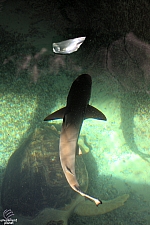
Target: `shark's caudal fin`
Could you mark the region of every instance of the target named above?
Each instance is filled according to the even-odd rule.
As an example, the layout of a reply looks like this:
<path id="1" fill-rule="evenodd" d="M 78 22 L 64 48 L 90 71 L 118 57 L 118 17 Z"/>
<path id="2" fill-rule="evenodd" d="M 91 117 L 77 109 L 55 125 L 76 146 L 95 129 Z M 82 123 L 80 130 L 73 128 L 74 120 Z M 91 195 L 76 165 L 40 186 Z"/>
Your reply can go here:
<path id="1" fill-rule="evenodd" d="M 84 193 L 79 189 L 76 187 L 74 187 L 74 190 L 80 194 L 82 196 L 90 200 L 91 201 L 93 201 L 96 205 L 97 206 L 100 204 L 102 204 L 102 201 L 98 199 L 94 198 L 93 197 L 88 195 Z"/>
<path id="2" fill-rule="evenodd" d="M 87 105 L 85 119 L 91 118 L 101 120 L 105 120 L 106 122 L 107 118 L 106 117 L 101 111 L 94 107 L 90 105 Z"/>
<path id="3" fill-rule="evenodd" d="M 66 107 L 64 107 L 60 109 L 51 114 L 44 119 L 44 121 L 54 120 L 59 119 L 63 119 L 66 109 Z"/>

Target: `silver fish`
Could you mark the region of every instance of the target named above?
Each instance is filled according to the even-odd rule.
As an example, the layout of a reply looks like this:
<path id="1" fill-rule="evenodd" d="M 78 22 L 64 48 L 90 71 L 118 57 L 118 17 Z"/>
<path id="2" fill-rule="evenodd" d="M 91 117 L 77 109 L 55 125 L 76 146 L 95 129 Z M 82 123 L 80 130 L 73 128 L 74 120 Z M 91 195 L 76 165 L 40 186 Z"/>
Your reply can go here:
<path id="1" fill-rule="evenodd" d="M 77 38 L 71 39 L 56 43 L 53 43 L 53 51 L 54 53 L 63 54 L 69 54 L 74 52 L 78 50 L 81 45 L 84 41 L 86 37 L 79 37 Z"/>
<path id="2" fill-rule="evenodd" d="M 87 74 L 82 74 L 74 81 L 70 89 L 67 99 L 67 103 L 66 107 L 62 108 L 51 114 L 44 119 L 45 121 L 52 120 L 60 118 L 63 118 L 62 131 L 61 129 L 59 148 L 60 159 L 61 165 L 67 180 L 72 189 L 77 192 L 81 195 L 95 202 L 96 205 L 103 204 L 100 200 L 92 197 L 84 193 L 80 189 L 79 184 L 76 177 L 75 170 L 75 157 L 78 151 L 80 155 L 80 150 L 78 144 L 78 139 L 83 121 L 84 119 L 88 118 L 92 118 L 102 120 L 106 120 L 105 115 L 100 111 L 89 104 L 90 97 L 91 93 L 91 87 L 92 83 L 91 76 Z"/>

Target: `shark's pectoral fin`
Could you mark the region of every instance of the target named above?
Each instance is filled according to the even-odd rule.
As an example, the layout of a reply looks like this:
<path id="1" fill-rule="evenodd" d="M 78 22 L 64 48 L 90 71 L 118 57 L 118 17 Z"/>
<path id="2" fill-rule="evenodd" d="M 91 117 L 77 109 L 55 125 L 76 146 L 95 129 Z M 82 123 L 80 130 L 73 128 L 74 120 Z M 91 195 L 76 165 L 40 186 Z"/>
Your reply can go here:
<path id="1" fill-rule="evenodd" d="M 51 114 L 44 119 L 44 121 L 52 120 L 59 119 L 63 119 L 66 109 L 66 107 L 64 107 L 60 109 Z"/>
<path id="2" fill-rule="evenodd" d="M 90 105 L 87 105 L 86 113 L 85 118 L 85 119 L 90 118 L 102 120 L 105 120 L 106 122 L 107 119 L 105 115 L 100 111 L 96 108 Z"/>

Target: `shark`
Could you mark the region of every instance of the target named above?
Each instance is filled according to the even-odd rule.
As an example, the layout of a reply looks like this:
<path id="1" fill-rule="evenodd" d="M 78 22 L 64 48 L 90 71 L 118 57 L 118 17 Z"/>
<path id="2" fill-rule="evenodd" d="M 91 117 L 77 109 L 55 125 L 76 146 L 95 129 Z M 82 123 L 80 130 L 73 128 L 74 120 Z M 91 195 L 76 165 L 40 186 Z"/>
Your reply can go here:
<path id="1" fill-rule="evenodd" d="M 56 111 L 45 118 L 44 121 L 59 119 L 63 119 L 63 121 L 60 135 L 59 146 L 59 151 L 60 161 L 63 171 L 68 182 L 71 188 L 82 196 L 94 202 L 97 206 L 102 203 L 102 201 L 91 196 L 81 191 L 79 184 L 76 177 L 75 168 L 75 159 L 77 154 L 82 154 L 80 149 L 78 145 L 78 140 L 80 132 L 84 119 L 90 118 L 107 121 L 106 116 L 100 111 L 96 108 L 90 105 L 89 104 L 91 93 L 92 80 L 90 75 L 86 74 L 82 74 L 75 79 L 71 87 L 67 98 L 67 102 L 66 106 Z"/>

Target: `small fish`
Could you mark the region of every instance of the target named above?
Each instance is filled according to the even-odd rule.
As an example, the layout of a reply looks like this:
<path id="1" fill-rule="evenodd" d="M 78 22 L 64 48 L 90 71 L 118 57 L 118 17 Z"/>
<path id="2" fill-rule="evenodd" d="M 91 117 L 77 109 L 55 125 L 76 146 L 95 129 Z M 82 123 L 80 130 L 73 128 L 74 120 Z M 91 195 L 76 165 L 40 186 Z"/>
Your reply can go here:
<path id="1" fill-rule="evenodd" d="M 60 160 L 62 168 L 67 180 L 72 189 L 90 200 L 94 201 L 96 205 L 103 204 L 100 200 L 92 197 L 84 193 L 80 189 L 79 184 L 76 177 L 75 170 L 75 158 L 77 153 L 80 154 L 80 150 L 78 144 L 78 139 L 83 121 L 84 119 L 91 118 L 102 120 L 106 120 L 105 115 L 100 111 L 89 104 L 91 94 L 91 90 L 92 80 L 90 75 L 86 74 L 82 74 L 74 81 L 70 89 L 67 99 L 67 103 L 66 107 L 60 109 L 46 117 L 44 120 L 45 121 L 63 118 L 62 128 L 60 136 L 59 149 Z"/>
<path id="2" fill-rule="evenodd" d="M 84 41 L 86 37 L 79 37 L 77 38 L 71 39 L 56 43 L 53 43 L 53 51 L 54 53 L 63 54 L 69 54 L 74 52 L 78 50 L 81 45 Z"/>

